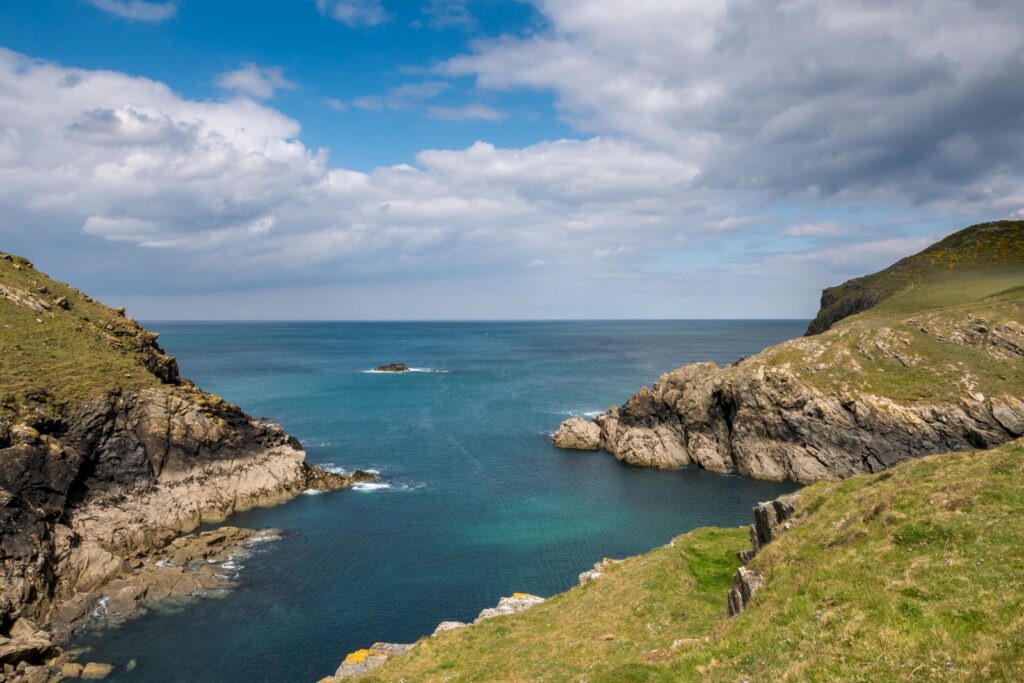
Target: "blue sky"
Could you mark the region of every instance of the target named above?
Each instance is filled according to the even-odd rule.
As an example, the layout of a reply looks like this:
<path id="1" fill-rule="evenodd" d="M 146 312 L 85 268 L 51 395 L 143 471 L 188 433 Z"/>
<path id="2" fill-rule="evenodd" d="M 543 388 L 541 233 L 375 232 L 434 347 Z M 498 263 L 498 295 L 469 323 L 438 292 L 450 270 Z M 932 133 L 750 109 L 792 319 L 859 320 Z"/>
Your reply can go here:
<path id="1" fill-rule="evenodd" d="M 820 288 L 886 265 L 957 228 L 984 220 L 1024 215 L 1024 88 L 1023 5 L 1009 0 L 828 0 L 632 0 L 403 0 L 159 0 L 5 0 L 0 15 L 0 248 L 32 257 L 40 267 L 144 318 L 402 318 L 810 317 Z"/>

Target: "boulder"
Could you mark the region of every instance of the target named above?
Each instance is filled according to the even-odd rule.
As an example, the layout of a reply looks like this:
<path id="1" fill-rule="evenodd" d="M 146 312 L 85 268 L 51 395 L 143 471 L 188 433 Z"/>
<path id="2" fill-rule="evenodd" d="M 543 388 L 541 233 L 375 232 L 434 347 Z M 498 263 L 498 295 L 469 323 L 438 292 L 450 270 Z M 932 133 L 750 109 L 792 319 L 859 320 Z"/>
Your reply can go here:
<path id="1" fill-rule="evenodd" d="M 601 429 L 597 424 L 579 417 L 573 417 L 563 422 L 552 438 L 554 443 L 558 448 L 581 450 L 596 450 L 600 449 Z"/>
<path id="2" fill-rule="evenodd" d="M 81 674 L 81 678 L 89 680 L 97 680 L 105 678 L 113 672 L 114 666 L 107 663 L 101 663 L 91 662 L 84 665 Z"/>
<path id="3" fill-rule="evenodd" d="M 746 608 L 763 585 L 765 575 L 741 566 L 734 576 L 732 587 L 728 594 L 728 616 L 735 616 Z"/>

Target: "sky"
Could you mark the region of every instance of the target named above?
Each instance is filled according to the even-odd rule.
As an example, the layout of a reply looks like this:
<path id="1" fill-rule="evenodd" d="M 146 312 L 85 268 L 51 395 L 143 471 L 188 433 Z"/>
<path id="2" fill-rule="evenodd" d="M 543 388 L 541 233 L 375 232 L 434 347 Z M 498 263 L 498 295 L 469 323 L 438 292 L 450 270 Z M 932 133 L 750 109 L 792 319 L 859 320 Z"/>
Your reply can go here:
<path id="1" fill-rule="evenodd" d="M 815 313 L 821 288 L 879 269 L 970 223 L 1024 216 L 1024 3 L 1012 0 L 3 0 L 0 4 L 0 249 L 30 257 L 39 268 L 143 319 L 404 319 L 809 318 Z"/>

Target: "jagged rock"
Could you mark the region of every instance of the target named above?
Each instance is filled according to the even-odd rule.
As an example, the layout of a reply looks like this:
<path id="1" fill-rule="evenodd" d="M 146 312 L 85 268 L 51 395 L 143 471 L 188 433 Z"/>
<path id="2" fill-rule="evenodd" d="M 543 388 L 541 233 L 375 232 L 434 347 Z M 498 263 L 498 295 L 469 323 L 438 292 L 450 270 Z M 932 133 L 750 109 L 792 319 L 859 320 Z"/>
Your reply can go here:
<path id="1" fill-rule="evenodd" d="M 65 310 L 69 310 L 71 306 L 69 300 L 65 297 L 61 296 L 53 301 L 53 305 L 61 309 Z"/>
<path id="2" fill-rule="evenodd" d="M 784 529 L 788 528 L 788 521 L 795 512 L 792 496 L 784 496 L 772 501 L 758 503 L 753 509 L 755 521 L 751 528 L 751 539 L 755 555 L 763 547 L 775 539 Z"/>
<path id="3" fill-rule="evenodd" d="M 600 449 L 601 430 L 598 425 L 579 417 L 573 417 L 563 422 L 553 437 L 554 444 L 559 448 L 583 450 L 596 450 Z"/>
<path id="4" fill-rule="evenodd" d="M 405 363 L 390 363 L 373 368 L 375 372 L 408 372 L 410 369 Z"/>
<path id="5" fill-rule="evenodd" d="M 600 430 L 600 445 L 628 464 L 666 468 L 695 464 L 712 471 L 734 470 L 754 478 L 774 480 L 788 479 L 803 483 L 844 478 L 859 473 L 880 471 L 914 456 L 940 452 L 959 451 L 1002 443 L 1024 433 L 1024 403 L 1017 396 L 966 397 L 957 404 L 902 405 L 886 398 L 868 394 L 827 395 L 801 381 L 788 368 L 749 363 L 720 369 L 712 363 L 696 363 L 663 375 L 653 388 L 643 388 L 622 407 L 604 413 L 593 422 Z"/>
<path id="6" fill-rule="evenodd" d="M 378 477 L 375 473 L 333 474 L 306 463 L 301 444 L 278 427 L 257 422 L 236 407 L 178 377 L 177 363 L 156 344 L 157 336 L 124 317 L 102 330 L 103 320 L 81 326 L 82 335 L 98 335 L 119 353 L 132 353 L 162 384 L 147 382 L 132 390 L 113 388 L 88 400 L 72 402 L 41 389 L 24 392 L 14 410 L 0 419 L 0 661 L 38 663 L 60 651 L 43 631 L 26 636 L 19 618 L 66 629 L 95 609 L 101 594 L 109 611 L 129 613 L 152 600 L 205 590 L 211 586 L 202 572 L 154 571 L 144 560 L 201 524 L 218 521 L 239 510 L 281 502 L 310 488 L 335 489 Z M 13 293 L 15 306 L 38 300 L 20 291 Z M 7 308 L 12 290 L 5 287 L 0 303 Z M 172 545 L 167 552 L 181 554 L 185 549 Z"/>
<path id="7" fill-rule="evenodd" d="M 735 616 L 746 608 L 763 585 L 765 577 L 759 572 L 753 571 L 745 567 L 740 567 L 734 576 L 733 583 L 728 595 L 728 616 Z"/>

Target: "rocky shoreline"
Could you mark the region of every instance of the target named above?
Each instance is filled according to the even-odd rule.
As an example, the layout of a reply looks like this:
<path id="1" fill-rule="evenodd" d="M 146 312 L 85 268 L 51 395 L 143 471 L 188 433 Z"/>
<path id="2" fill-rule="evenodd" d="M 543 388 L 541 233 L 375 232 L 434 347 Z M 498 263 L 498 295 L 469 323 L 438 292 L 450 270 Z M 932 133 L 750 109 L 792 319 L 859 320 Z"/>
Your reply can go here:
<path id="1" fill-rule="evenodd" d="M 608 451 L 627 464 L 661 469 L 695 465 L 716 472 L 734 471 L 753 478 L 807 483 L 881 471 L 907 459 L 924 455 L 997 446 L 1024 435 L 1024 235 L 1024 222 L 1000 222 L 969 227 L 881 272 L 824 291 L 819 314 L 805 336 L 769 348 L 756 355 L 722 367 L 709 362 L 691 364 L 662 375 L 653 386 L 641 388 L 621 406 L 611 408 L 591 422 L 576 416 L 562 423 L 552 439 L 559 448 Z"/>
<path id="2" fill-rule="evenodd" d="M 93 613 L 122 618 L 162 600 L 201 595 L 230 587 L 223 565 L 273 533 L 229 528 L 192 535 L 200 525 L 219 522 L 237 511 L 280 503 L 310 489 L 332 491 L 379 478 L 375 472 L 334 473 L 306 463 L 301 444 L 277 425 L 252 418 L 237 407 L 179 377 L 177 363 L 156 344 L 156 336 L 118 310 L 108 308 L 75 289 L 51 280 L 22 258 L 6 256 L 0 262 L 0 309 L 4 322 L 0 335 L 0 363 L 5 369 L 0 406 L 0 679 L 11 681 L 48 681 L 83 674 L 60 649 L 66 637 Z M 103 674 L 95 666 L 88 675 Z"/>

